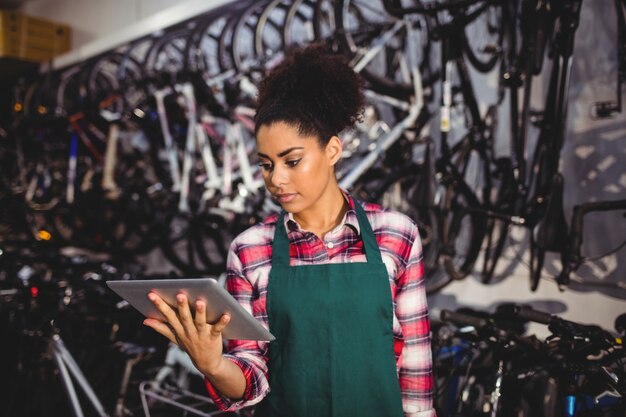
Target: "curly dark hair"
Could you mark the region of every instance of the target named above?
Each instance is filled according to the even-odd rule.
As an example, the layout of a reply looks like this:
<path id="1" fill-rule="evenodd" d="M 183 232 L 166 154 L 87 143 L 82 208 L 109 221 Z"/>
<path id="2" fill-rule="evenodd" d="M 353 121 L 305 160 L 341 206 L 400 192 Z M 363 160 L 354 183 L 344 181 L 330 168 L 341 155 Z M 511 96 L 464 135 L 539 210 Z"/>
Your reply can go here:
<path id="1" fill-rule="evenodd" d="M 304 48 L 294 49 L 260 82 L 257 103 L 257 111 L 255 116 L 256 134 L 261 126 L 279 122 L 284 122 L 296 127 L 301 136 L 317 136 L 320 145 L 325 146 L 331 137 L 348 128 L 353 127 L 360 118 L 364 106 L 363 81 L 359 75 L 355 73 L 342 56 L 330 53 L 323 45 L 314 44 Z"/>

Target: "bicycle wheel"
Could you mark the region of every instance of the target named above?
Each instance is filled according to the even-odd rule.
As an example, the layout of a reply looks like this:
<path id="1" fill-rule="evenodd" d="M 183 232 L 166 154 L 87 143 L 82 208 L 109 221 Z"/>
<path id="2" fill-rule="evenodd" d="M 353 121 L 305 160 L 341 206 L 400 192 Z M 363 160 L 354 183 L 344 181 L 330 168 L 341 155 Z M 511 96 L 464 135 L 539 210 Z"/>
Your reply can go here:
<path id="1" fill-rule="evenodd" d="M 246 70 L 252 64 L 258 61 L 265 53 L 265 51 L 258 55 L 255 46 L 255 38 L 257 27 L 262 16 L 267 7 L 271 5 L 271 1 L 265 0 L 252 3 L 253 4 L 237 17 L 232 33 L 232 39 L 230 42 L 230 47 L 235 69 L 240 73 Z"/>
<path id="2" fill-rule="evenodd" d="M 271 56 L 281 51 L 284 51 L 286 46 L 283 31 L 286 30 L 286 17 L 289 9 L 292 5 L 292 2 L 287 0 L 272 0 L 266 4 L 265 8 L 258 17 L 254 31 L 254 48 L 256 56 L 263 58 Z"/>
<path id="3" fill-rule="evenodd" d="M 373 90 L 390 95 L 401 96 L 411 95 L 414 89 L 411 77 L 411 56 L 415 56 L 415 64 L 422 73 L 423 85 L 430 85 L 429 77 L 426 70 L 430 49 L 427 20 L 420 16 L 415 17 L 414 27 L 419 30 L 407 32 L 405 23 L 387 13 L 384 0 L 344 0 L 336 3 L 335 10 L 337 36 L 341 49 L 353 58 L 353 65 L 364 66 L 360 72 L 364 79 L 370 83 Z M 385 43 L 371 60 L 366 63 L 362 59 L 368 51 L 377 48 L 376 42 L 381 40 L 383 35 L 388 37 Z M 408 40 L 409 33 L 414 36 L 413 43 Z M 410 45 L 417 45 L 417 49 L 413 49 Z"/>
<path id="4" fill-rule="evenodd" d="M 313 21 L 313 25 L 314 37 L 316 41 L 324 42 L 330 39 L 334 36 L 336 36 L 337 31 L 335 11 L 335 6 L 332 0 L 319 0 L 315 2 Z"/>
<path id="5" fill-rule="evenodd" d="M 501 54 L 502 42 L 504 29 L 502 7 L 500 4 L 488 4 L 478 16 L 465 27 L 465 39 L 468 41 L 465 49 L 465 55 L 473 66 L 480 72 L 488 72 L 493 69 Z M 465 13 L 472 13 L 470 10 Z"/>
<path id="6" fill-rule="evenodd" d="M 482 282 L 485 284 L 489 283 L 493 277 L 499 259 L 500 259 L 509 236 L 510 221 L 497 217 L 489 217 L 487 222 L 486 229 L 485 245 L 483 255 L 484 260 L 482 274 Z M 498 213 L 509 217 L 515 215 L 514 210 L 515 200 L 517 196 L 516 184 L 514 180 L 511 161 L 509 158 L 501 158 L 496 161 L 496 167 L 493 177 L 495 181 L 499 182 L 499 185 L 494 185 L 494 189 L 498 189 L 494 205 L 494 211 Z"/>
<path id="7" fill-rule="evenodd" d="M 239 15 L 232 13 L 228 17 L 223 29 L 219 35 L 218 50 L 217 59 L 218 57 L 219 67 L 224 71 L 233 70 L 236 72 L 235 56 L 237 51 L 234 51 L 233 47 L 235 28 L 239 20 Z"/>
<path id="8" fill-rule="evenodd" d="M 314 25 L 316 2 L 312 0 L 295 0 L 286 15 L 283 33 L 283 44 L 287 46 L 296 45 L 305 45 L 316 40 Z"/>
<path id="9" fill-rule="evenodd" d="M 424 203 L 419 206 L 415 205 L 417 189 L 416 185 L 419 184 L 420 166 L 412 164 L 393 172 L 386 172 L 380 169 L 372 170 L 363 178 L 363 182 L 355 187 L 354 193 L 357 198 L 364 201 L 375 202 L 386 208 L 401 212 L 411 218 L 417 224 L 423 249 L 425 273 L 429 272 L 436 264 L 436 250 L 430 250 L 436 248 L 437 223 L 434 211 L 429 209 L 428 204 Z"/>
<path id="10" fill-rule="evenodd" d="M 421 240 L 426 289 L 428 294 L 436 292 L 448 283 L 441 275 L 434 277 L 441 271 L 438 264 L 439 246 L 439 229 L 440 224 L 438 208 L 433 203 L 435 182 L 430 159 L 432 145 L 429 140 L 426 144 L 422 162 L 418 163 L 412 161 L 411 150 L 406 148 L 412 144 L 404 138 L 392 147 L 382 160 L 382 166 L 378 166 L 367 171 L 359 180 L 353 190 L 353 194 L 361 200 L 377 203 L 384 207 L 404 213 L 412 219 L 417 225 Z"/>
<path id="11" fill-rule="evenodd" d="M 474 147 L 468 136 L 452 149 L 452 163 L 450 167 L 450 177 L 445 180 L 447 184 L 443 200 L 442 213 L 442 254 L 444 267 L 453 280 L 461 280 L 473 271 L 474 265 L 478 257 L 486 231 L 487 218 L 483 210 L 488 207 L 491 184 L 489 162 L 484 153 L 479 149 Z"/>
<path id="12" fill-rule="evenodd" d="M 542 248 L 538 245 L 534 236 L 535 232 L 531 229 L 530 246 L 530 288 L 533 292 L 537 290 L 540 280 L 543 267 L 546 250 Z"/>
<path id="13" fill-rule="evenodd" d="M 165 73 L 173 75 L 184 71 L 185 57 L 185 53 L 187 50 L 187 43 L 190 36 L 190 30 L 186 28 L 176 29 L 170 31 L 152 43 L 144 58 L 143 66 L 148 73 L 153 74 Z"/>
<path id="14" fill-rule="evenodd" d="M 228 224 L 222 216 L 206 214 L 190 214 L 176 213 L 161 233 L 160 246 L 163 253 L 170 262 L 184 274 L 194 274 L 217 275 L 223 272 L 226 265 L 226 259 L 228 247 L 232 238 L 228 233 Z"/>
<path id="15" fill-rule="evenodd" d="M 220 39 L 221 35 L 225 30 L 227 24 L 230 19 L 229 14 L 222 15 L 213 15 L 206 17 L 206 20 L 198 26 L 190 36 L 185 57 L 186 60 L 185 67 L 191 71 L 201 73 L 205 80 L 209 80 L 221 74 L 233 66 L 221 67 L 222 61 L 220 58 Z"/>
<path id="16" fill-rule="evenodd" d="M 545 211 L 537 224 L 532 228 L 530 249 L 531 251 L 531 290 L 535 291 L 538 286 L 542 271 L 545 252 L 550 251 L 563 253 L 567 249 L 569 232 L 563 209 L 563 195 L 564 189 L 563 178 L 560 173 L 556 173 L 553 178 L 549 193 L 547 196 L 547 203 Z"/>

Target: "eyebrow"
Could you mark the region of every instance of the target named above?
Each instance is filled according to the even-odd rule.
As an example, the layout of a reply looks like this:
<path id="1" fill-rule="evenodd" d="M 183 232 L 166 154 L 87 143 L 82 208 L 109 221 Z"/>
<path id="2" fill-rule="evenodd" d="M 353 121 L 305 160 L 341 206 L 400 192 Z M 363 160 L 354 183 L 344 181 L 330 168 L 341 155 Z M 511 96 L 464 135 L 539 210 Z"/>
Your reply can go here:
<path id="1" fill-rule="evenodd" d="M 282 157 L 286 155 L 295 150 L 304 149 L 303 147 L 291 147 L 277 154 L 278 157 Z M 260 157 L 262 157 L 268 159 L 272 159 L 267 155 L 259 152 L 256 154 Z"/>

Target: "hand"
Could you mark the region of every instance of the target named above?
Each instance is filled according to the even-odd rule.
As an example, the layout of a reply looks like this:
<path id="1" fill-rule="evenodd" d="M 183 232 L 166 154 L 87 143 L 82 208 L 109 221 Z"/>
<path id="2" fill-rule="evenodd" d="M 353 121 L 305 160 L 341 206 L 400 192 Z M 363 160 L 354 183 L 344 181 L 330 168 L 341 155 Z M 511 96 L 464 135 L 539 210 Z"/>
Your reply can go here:
<path id="1" fill-rule="evenodd" d="M 196 367 L 205 375 L 211 375 L 216 373 L 222 364 L 223 343 L 222 332 L 230 320 L 230 316 L 226 314 L 222 315 L 218 321 L 212 325 L 207 323 L 205 302 L 198 299 L 195 303 L 196 315 L 192 317 L 187 296 L 181 293 L 177 295 L 177 305 L 174 309 L 155 293 L 151 292 L 147 295 L 160 313 L 165 317 L 165 321 L 147 318 L 142 322 L 164 336 L 177 345 L 188 354 Z"/>

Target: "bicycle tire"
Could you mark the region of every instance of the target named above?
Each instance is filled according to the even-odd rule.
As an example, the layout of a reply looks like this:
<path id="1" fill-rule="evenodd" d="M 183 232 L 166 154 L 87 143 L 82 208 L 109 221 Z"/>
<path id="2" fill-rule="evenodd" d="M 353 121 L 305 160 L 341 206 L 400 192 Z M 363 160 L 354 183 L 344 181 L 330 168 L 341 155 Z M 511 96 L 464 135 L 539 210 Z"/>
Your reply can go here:
<path id="1" fill-rule="evenodd" d="M 335 10 L 334 2 L 331 0 L 317 0 L 315 4 L 313 19 L 314 39 L 319 42 L 328 42 L 337 32 Z"/>
<path id="2" fill-rule="evenodd" d="M 441 223 L 438 208 L 433 204 L 434 194 L 432 190 L 434 177 L 429 171 L 432 166 L 430 159 L 432 144 L 428 141 L 424 155 L 424 162 L 419 163 L 403 160 L 398 160 L 397 156 L 411 154 L 405 149 L 403 150 L 397 146 L 393 147 L 385 158 L 384 166 L 370 169 L 360 178 L 353 190 L 353 195 L 361 200 L 375 202 L 386 208 L 398 211 L 410 217 L 417 226 L 420 236 L 424 269 L 424 279 L 426 291 L 428 295 L 432 294 L 440 290 L 451 281 L 439 266 L 439 228 Z M 402 146 L 401 141 L 398 145 Z"/>
<path id="3" fill-rule="evenodd" d="M 441 272 L 438 266 L 438 244 L 437 239 L 439 222 L 435 209 L 424 204 L 420 207 L 414 206 L 414 195 L 420 169 L 418 165 L 409 165 L 391 174 L 378 169 L 371 170 L 362 178 L 362 182 L 354 188 L 353 195 L 360 200 L 374 202 L 386 208 L 400 212 L 406 215 L 414 221 L 417 227 L 422 245 L 422 251 L 424 270 L 424 277 L 427 294 L 431 294 L 438 291 L 450 282 L 443 277 L 435 278 L 436 274 Z"/>
<path id="4" fill-rule="evenodd" d="M 287 47 L 295 45 L 299 46 L 308 44 L 316 40 L 314 25 L 316 2 L 312 0 L 295 0 L 287 12 L 283 32 L 283 44 Z"/>
<path id="5" fill-rule="evenodd" d="M 256 30 L 259 25 L 259 22 L 265 11 L 272 2 L 269 0 L 254 2 L 240 14 L 238 15 L 232 31 L 232 39 L 230 42 L 231 54 L 233 58 L 234 67 L 240 74 L 249 68 L 250 64 L 259 60 L 265 53 L 257 54 L 255 43 Z"/>
<path id="6" fill-rule="evenodd" d="M 531 242 L 531 290 L 536 291 L 543 267 L 543 260 L 545 256 L 545 252 L 550 251 L 563 253 L 567 250 L 569 233 L 567 223 L 564 215 L 563 202 L 564 182 L 561 173 L 556 173 L 553 177 L 551 184 L 550 190 L 546 197 L 547 201 L 546 207 L 539 221 L 532 227 Z"/>
<path id="7" fill-rule="evenodd" d="M 286 17 L 288 10 L 292 5 L 292 1 L 284 0 L 272 0 L 266 4 L 264 9 L 258 18 L 254 30 L 254 50 L 257 57 L 267 58 L 281 51 L 285 51 L 285 36 L 284 32 L 286 24 Z M 299 2 L 295 1 L 294 5 Z"/>
<path id="8" fill-rule="evenodd" d="M 390 29 L 397 20 L 390 22 L 391 17 L 387 12 L 384 4 L 375 4 L 371 1 L 355 0 L 344 0 L 336 3 L 334 11 L 336 19 L 335 24 L 340 49 L 349 56 L 353 57 L 361 50 L 366 50 L 371 47 L 370 42 L 385 30 Z M 376 58 L 369 63 L 360 73 L 365 80 L 370 83 L 372 89 L 381 93 L 399 97 L 407 97 L 414 93 L 414 88 L 408 73 L 410 69 L 407 62 L 409 54 L 405 28 L 403 27 L 392 37 Z M 419 37 L 416 41 L 419 45 L 418 50 L 411 53 L 417 53 L 417 65 L 422 74 L 422 82 L 423 86 L 430 85 L 432 81 L 426 69 L 430 52 L 430 44 L 428 34 L 428 21 L 420 16 L 419 24 L 415 24 L 420 28 Z"/>
<path id="9" fill-rule="evenodd" d="M 224 30 L 230 18 L 230 14 L 223 14 L 221 15 L 211 15 L 205 18 L 203 22 L 197 26 L 190 36 L 188 44 L 188 49 L 185 55 L 185 68 L 192 72 L 202 74 L 203 78 L 208 80 L 224 72 L 230 68 L 223 68 L 219 57 L 220 51 L 220 37 Z"/>
<path id="10" fill-rule="evenodd" d="M 230 70 L 235 70 L 235 60 L 232 48 L 232 39 L 235 26 L 237 22 L 237 16 L 232 15 L 228 15 L 223 29 L 219 36 L 217 57 L 218 65 L 222 72 L 226 72 Z"/>
<path id="11" fill-rule="evenodd" d="M 125 60 L 124 54 L 114 53 L 109 53 L 93 63 L 82 83 L 84 87 L 84 100 L 86 105 L 84 111 L 89 121 L 97 126 L 101 132 L 108 130 L 111 121 L 121 119 L 126 111 L 129 96 L 123 91 L 118 78 L 119 69 L 124 61 L 127 66 L 125 72 L 127 85 L 133 85 L 140 80 L 140 74 L 134 70 L 139 69 L 131 65 L 137 63 L 131 56 Z"/>
<path id="12" fill-rule="evenodd" d="M 510 221 L 497 217 L 490 217 L 487 222 L 485 242 L 483 253 L 482 284 L 488 284 L 493 277 L 498 261 L 501 257 L 509 235 L 509 230 L 511 225 Z M 515 199 L 517 196 L 516 186 L 512 169 L 512 164 L 510 158 L 501 158 L 496 161 L 497 168 L 494 172 L 494 179 L 498 180 L 500 183 L 494 205 L 494 211 L 509 217 L 514 214 Z"/>
<path id="13" fill-rule="evenodd" d="M 485 244 L 483 260 L 483 265 L 481 279 L 483 284 L 489 284 L 494 276 L 498 261 L 502 254 L 508 238 L 509 232 L 509 223 L 501 219 L 490 218 L 487 223 L 485 235 Z"/>
<path id="14" fill-rule="evenodd" d="M 535 292 L 538 288 L 542 273 L 546 250 L 540 247 L 537 243 L 534 236 L 534 230 L 531 230 L 530 237 L 530 282 L 530 291 Z"/>
<path id="15" fill-rule="evenodd" d="M 223 235 L 229 230 L 224 218 L 220 216 L 204 214 L 185 215 L 181 213 L 175 213 L 167 227 L 162 231 L 160 248 L 168 261 L 186 275 L 194 274 L 215 275 L 222 273 L 226 265 L 226 257 L 230 237 Z M 207 254 L 211 253 L 213 257 Z"/>
<path id="16" fill-rule="evenodd" d="M 187 49 L 187 43 L 190 37 L 190 29 L 185 27 L 172 29 L 151 44 L 144 58 L 143 67 L 150 74 L 154 75 L 162 73 L 173 75 L 184 72 L 185 57 L 185 53 Z"/>
<path id="17" fill-rule="evenodd" d="M 420 167 L 414 163 L 390 173 L 380 169 L 370 170 L 355 187 L 353 193 L 358 199 L 379 204 L 385 208 L 400 212 L 411 218 L 416 224 L 420 233 L 420 238 L 422 242 L 425 269 L 427 272 L 436 261 L 429 262 L 432 258 L 429 254 L 430 243 L 435 243 L 432 235 L 436 233 L 437 221 L 424 207 L 418 207 L 414 205 L 416 187 L 420 173 Z"/>
<path id="18" fill-rule="evenodd" d="M 486 230 L 487 217 L 481 211 L 490 203 L 483 201 L 481 202 L 475 193 L 477 192 L 483 196 L 488 195 L 486 189 L 490 181 L 489 162 L 481 152 L 473 147 L 472 143 L 467 138 L 458 144 L 454 152 L 457 156 L 453 163 L 453 169 L 460 178 L 451 181 L 447 184 L 443 201 L 442 215 L 443 223 L 441 240 L 443 247 L 442 252 L 444 268 L 453 280 L 462 280 L 473 271 L 475 263 L 479 255 Z M 468 175 L 474 176 L 475 181 L 469 181 Z"/>

